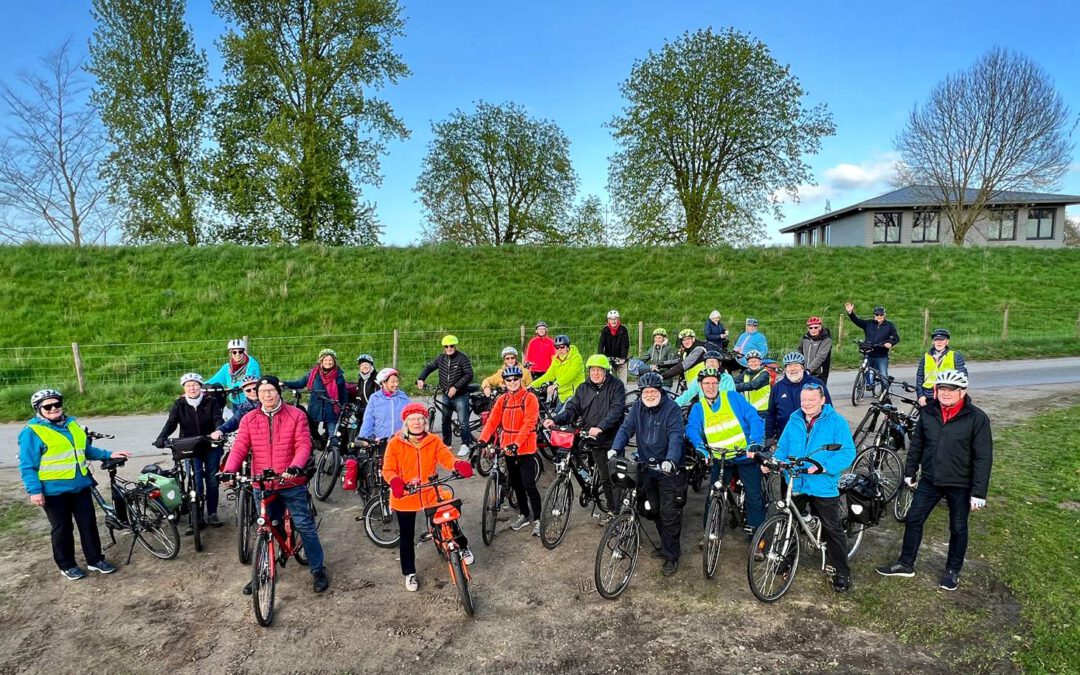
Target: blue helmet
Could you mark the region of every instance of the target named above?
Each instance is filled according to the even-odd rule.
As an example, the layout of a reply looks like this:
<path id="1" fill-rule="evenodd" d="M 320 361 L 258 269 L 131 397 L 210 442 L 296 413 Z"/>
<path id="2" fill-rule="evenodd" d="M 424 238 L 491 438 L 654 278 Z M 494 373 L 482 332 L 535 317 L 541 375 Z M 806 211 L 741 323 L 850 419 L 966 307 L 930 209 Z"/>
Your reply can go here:
<path id="1" fill-rule="evenodd" d="M 554 344 L 556 347 L 563 346 L 569 346 L 571 343 L 569 336 L 560 334 L 554 338 Z"/>
<path id="2" fill-rule="evenodd" d="M 502 376 L 504 379 L 510 377 L 516 377 L 520 378 L 523 376 L 523 372 L 521 368 L 517 365 L 512 365 L 504 368 L 502 372 Z"/>
<path id="3" fill-rule="evenodd" d="M 804 355 L 799 352 L 790 352 L 783 357 L 782 362 L 784 366 L 795 363 L 805 365 L 806 361 Z"/>

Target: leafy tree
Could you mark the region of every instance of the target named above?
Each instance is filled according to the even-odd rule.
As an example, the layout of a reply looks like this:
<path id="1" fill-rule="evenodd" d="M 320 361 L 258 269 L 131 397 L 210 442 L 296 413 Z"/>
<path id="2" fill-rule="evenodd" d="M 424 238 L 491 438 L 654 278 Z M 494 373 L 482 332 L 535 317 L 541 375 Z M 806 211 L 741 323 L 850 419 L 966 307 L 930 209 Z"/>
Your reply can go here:
<path id="1" fill-rule="evenodd" d="M 234 27 L 221 41 L 226 79 L 214 119 L 215 135 L 220 149 L 214 158 L 215 202 L 237 222 L 219 232 L 222 238 L 248 242 L 373 243 L 379 237 L 372 206 L 361 201 L 360 183 L 379 184 L 379 158 L 388 139 L 406 137 L 409 133 L 387 103 L 365 92 L 409 74 L 408 68 L 393 50 L 391 40 L 402 34 L 403 24 L 395 0 L 214 0 L 215 11 Z"/>
<path id="2" fill-rule="evenodd" d="M 207 84 L 207 61 L 204 53 L 195 49 L 191 29 L 184 23 L 185 0 L 94 0 L 92 13 L 97 23 L 90 45 L 90 61 L 86 69 L 98 79 L 92 99 L 99 108 L 113 148 L 102 169 L 114 188 L 109 200 L 125 213 L 124 229 L 129 239 L 136 241 L 180 240 L 192 246 L 200 242 L 199 207 L 206 192 L 202 174 L 205 170 L 204 127 L 210 100 Z"/>
<path id="3" fill-rule="evenodd" d="M 1068 217 L 1066 219 L 1066 227 L 1064 233 L 1064 242 L 1067 247 L 1080 247 L 1080 219 Z"/>
<path id="4" fill-rule="evenodd" d="M 1026 57 L 997 47 L 980 58 L 971 68 L 949 76 L 933 88 L 925 105 L 912 109 L 906 126 L 894 142 L 902 158 L 897 175 L 899 184 L 920 186 L 929 197 L 942 205 L 942 222 L 951 228 L 954 243 L 962 244 L 976 221 L 985 218 L 986 204 L 1002 191 L 1046 189 L 1058 183 L 1069 167 L 1073 147 L 1065 134 L 1070 112 L 1046 72 Z"/>
<path id="5" fill-rule="evenodd" d="M 777 192 L 784 191 L 797 198 L 797 186 L 812 181 L 810 167 L 802 158 L 819 150 L 821 137 L 833 134 L 836 129 L 824 105 L 804 107 L 805 92 L 788 67 L 777 63 L 764 43 L 731 29 L 718 33 L 708 29 L 685 34 L 635 63 L 621 90 L 628 104 L 609 124 L 620 149 L 611 159 L 608 186 L 616 212 L 627 225 L 630 237 L 643 243 L 738 244 L 756 240 L 765 233 L 759 214 L 764 210 L 781 217 Z"/>
<path id="6" fill-rule="evenodd" d="M 415 188 L 427 213 L 426 239 L 470 245 L 498 245 L 557 240 L 562 237 L 577 186 L 577 179 L 569 158 L 569 140 L 556 124 L 550 121 L 530 118 L 521 106 L 513 103 L 498 105 L 480 102 L 472 115 L 457 110 L 446 120 L 432 125 L 434 139 L 431 143 Z"/>

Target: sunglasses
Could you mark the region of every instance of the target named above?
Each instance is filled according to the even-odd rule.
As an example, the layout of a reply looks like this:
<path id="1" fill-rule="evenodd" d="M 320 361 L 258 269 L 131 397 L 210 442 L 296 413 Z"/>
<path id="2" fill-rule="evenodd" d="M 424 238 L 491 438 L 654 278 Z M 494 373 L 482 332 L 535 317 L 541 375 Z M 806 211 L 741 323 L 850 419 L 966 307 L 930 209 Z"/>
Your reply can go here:
<path id="1" fill-rule="evenodd" d="M 452 345 L 448 345 L 444 346 L 445 351 L 446 350 L 455 350 L 456 348 L 456 346 Z"/>
<path id="2" fill-rule="evenodd" d="M 52 403 L 50 404 L 45 404 L 40 406 L 42 410 L 47 411 L 51 411 L 64 408 L 62 403 Z"/>
<path id="3" fill-rule="evenodd" d="M 821 326 L 819 325 L 812 325 L 808 327 L 810 331 L 811 330 L 820 330 Z"/>
<path id="4" fill-rule="evenodd" d="M 506 360 L 516 360 L 516 356 L 510 355 L 508 355 L 503 357 L 505 361 Z"/>
<path id="5" fill-rule="evenodd" d="M 802 390 L 819 390 L 819 391 L 824 389 L 823 385 L 816 383 L 806 383 L 802 388 Z"/>
<path id="6" fill-rule="evenodd" d="M 504 381 L 506 382 L 515 381 L 520 381 L 522 378 L 519 376 L 507 376 L 509 377 L 504 377 Z"/>
<path id="7" fill-rule="evenodd" d="M 241 390 L 245 393 L 250 393 L 255 392 L 257 391 L 257 387 L 253 386 L 252 387 L 248 387 Z"/>
<path id="8" fill-rule="evenodd" d="M 570 346 L 562 345 L 558 345 L 554 348 L 556 348 L 556 350 L 568 350 Z"/>
<path id="9" fill-rule="evenodd" d="M 244 354 L 244 350 L 230 350 L 230 354 L 237 355 Z"/>

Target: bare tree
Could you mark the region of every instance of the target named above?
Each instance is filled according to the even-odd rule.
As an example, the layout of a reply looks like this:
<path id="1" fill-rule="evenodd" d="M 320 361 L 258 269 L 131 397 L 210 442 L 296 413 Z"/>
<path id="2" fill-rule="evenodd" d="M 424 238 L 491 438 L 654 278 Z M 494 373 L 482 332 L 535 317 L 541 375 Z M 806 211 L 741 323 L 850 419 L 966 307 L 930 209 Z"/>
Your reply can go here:
<path id="1" fill-rule="evenodd" d="M 7 122 L 4 139 L 0 139 L 0 206 L 6 207 L 8 217 L 0 221 L 6 240 L 58 241 L 78 246 L 103 239 L 109 227 L 97 208 L 106 194 L 106 186 L 98 177 L 100 160 L 105 156 L 106 143 L 96 113 L 87 103 L 88 85 L 81 76 L 81 59 L 72 59 L 70 39 L 42 59 L 44 74 L 22 73 L 18 79 L 22 86 L 18 91 L 5 83 L 0 87 L 0 96 L 6 108 Z"/>
<path id="2" fill-rule="evenodd" d="M 914 106 L 904 130 L 897 137 L 894 143 L 901 156 L 897 179 L 900 184 L 924 186 L 928 196 L 942 205 L 942 224 L 951 228 L 954 243 L 961 245 L 976 222 L 985 215 L 986 204 L 1004 191 L 1047 189 L 1057 184 L 1068 169 L 1073 148 L 1068 127 L 1069 111 L 1049 76 L 1029 58 L 1002 48 L 994 48 L 968 69 L 951 75 L 934 87 L 924 107 Z"/>

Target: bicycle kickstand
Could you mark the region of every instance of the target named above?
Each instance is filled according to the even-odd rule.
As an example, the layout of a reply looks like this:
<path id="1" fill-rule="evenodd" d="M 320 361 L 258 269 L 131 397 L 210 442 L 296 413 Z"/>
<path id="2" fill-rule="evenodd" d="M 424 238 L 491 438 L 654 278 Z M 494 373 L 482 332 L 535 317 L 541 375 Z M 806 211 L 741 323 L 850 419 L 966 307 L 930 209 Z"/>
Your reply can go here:
<path id="1" fill-rule="evenodd" d="M 117 544 L 113 528 L 108 528 L 108 531 L 111 541 L 112 542 L 103 547 L 103 551 L 111 548 Z"/>
<path id="2" fill-rule="evenodd" d="M 136 543 L 138 539 L 138 533 L 136 530 L 132 530 L 131 544 L 129 548 L 129 552 L 127 558 L 126 565 L 130 565 L 133 555 L 134 548 Z"/>

